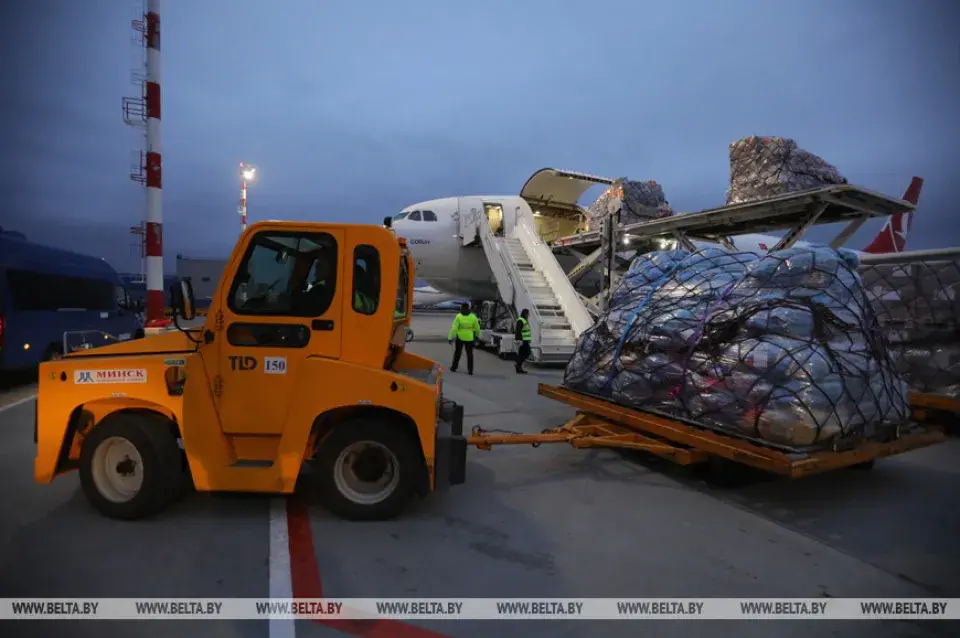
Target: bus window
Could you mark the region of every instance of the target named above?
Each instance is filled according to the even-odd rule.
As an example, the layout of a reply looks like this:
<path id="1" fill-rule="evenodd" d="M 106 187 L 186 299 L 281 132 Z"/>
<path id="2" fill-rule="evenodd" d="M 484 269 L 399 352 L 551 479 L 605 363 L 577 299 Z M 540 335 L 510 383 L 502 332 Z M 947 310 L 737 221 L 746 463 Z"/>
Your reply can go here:
<path id="1" fill-rule="evenodd" d="M 64 309 L 77 309 L 103 311 L 115 310 L 117 301 L 113 284 L 109 281 L 88 278 L 56 275 L 16 269 L 7 269 L 7 280 L 14 309 L 26 311 L 52 311 Z"/>

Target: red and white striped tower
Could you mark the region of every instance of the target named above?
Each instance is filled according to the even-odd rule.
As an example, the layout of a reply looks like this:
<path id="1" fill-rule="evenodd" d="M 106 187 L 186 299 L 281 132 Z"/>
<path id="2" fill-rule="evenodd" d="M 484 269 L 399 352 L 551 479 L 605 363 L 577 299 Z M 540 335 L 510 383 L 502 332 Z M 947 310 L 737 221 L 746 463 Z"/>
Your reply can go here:
<path id="1" fill-rule="evenodd" d="M 164 318 L 165 295 L 163 286 L 162 197 L 161 117 L 161 79 L 160 10 L 161 0 L 147 0 L 146 26 L 146 72 L 145 95 L 147 124 L 146 147 L 146 178 L 147 200 L 146 239 L 146 283 L 147 295 L 146 320 Z"/>
<path id="2" fill-rule="evenodd" d="M 238 210 L 241 217 L 242 232 L 246 230 L 247 224 L 247 184 L 254 179 L 257 169 L 248 163 L 240 162 L 241 189 L 241 198 Z"/>
<path id="3" fill-rule="evenodd" d="M 247 198 L 246 194 L 247 186 L 247 170 L 243 162 L 240 163 L 241 183 L 241 196 L 240 209 L 242 232 L 247 228 Z"/>

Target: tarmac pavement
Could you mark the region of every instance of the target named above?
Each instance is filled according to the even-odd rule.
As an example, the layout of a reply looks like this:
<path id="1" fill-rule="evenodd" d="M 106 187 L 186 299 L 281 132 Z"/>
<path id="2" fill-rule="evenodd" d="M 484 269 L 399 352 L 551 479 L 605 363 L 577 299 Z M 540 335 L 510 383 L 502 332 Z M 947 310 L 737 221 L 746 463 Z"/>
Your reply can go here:
<path id="1" fill-rule="evenodd" d="M 121 523 L 103 518 L 85 503 L 74 472 L 46 486 L 33 484 L 33 407 L 29 387 L 19 386 L 0 397 L 0 443 L 0 597 L 268 597 L 288 569 L 292 595 L 352 597 L 960 597 L 960 494 L 957 490 L 960 448 L 956 441 L 879 462 L 872 472 L 843 471 L 793 482 L 777 481 L 721 492 L 702 484 L 691 471 L 611 450 L 577 450 L 564 445 L 503 447 L 468 451 L 467 483 L 423 500 L 398 521 L 360 524 L 336 520 L 319 506 L 309 472 L 305 472 L 291 501 L 260 495 L 192 495 L 154 520 Z M 443 621 L 408 623 L 375 622 L 332 625 L 306 621 L 271 625 L 265 621 L 63 622 L 35 621 L 0 625 L 3 636 L 251 636 L 275 638 L 343 636 L 560 637 L 633 637 L 646 631 L 658 636 L 892 636 L 948 635 L 942 624 L 894 622 L 733 622 Z M 445 372 L 445 395 L 465 405 L 465 426 L 534 433 L 570 419 L 573 410 L 535 394 L 537 382 L 559 383 L 563 371 L 532 368 L 530 375 L 515 376 L 512 363 L 477 351 L 475 376 Z M 451 315 L 417 315 L 412 350 L 448 365 L 453 352 L 444 339 Z M 271 511 L 275 526 L 287 522 L 280 542 L 271 531 Z"/>

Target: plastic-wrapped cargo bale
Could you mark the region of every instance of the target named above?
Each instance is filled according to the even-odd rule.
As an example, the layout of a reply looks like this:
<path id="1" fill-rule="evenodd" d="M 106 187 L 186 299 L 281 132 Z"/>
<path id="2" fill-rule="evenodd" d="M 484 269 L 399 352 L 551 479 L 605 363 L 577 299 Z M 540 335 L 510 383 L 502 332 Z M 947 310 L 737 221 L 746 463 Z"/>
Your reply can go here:
<path id="1" fill-rule="evenodd" d="M 611 298 L 610 309 L 582 337 L 565 372 L 564 384 L 572 389 L 610 399 L 624 405 L 659 410 L 740 435 L 793 447 L 826 446 L 839 437 L 873 436 L 882 425 L 903 423 L 908 417 L 907 388 L 886 351 L 886 343 L 856 271 L 856 254 L 823 246 L 786 249 L 766 256 L 710 248 L 690 254 L 680 250 L 647 254 L 636 259 Z"/>
<path id="2" fill-rule="evenodd" d="M 751 136 L 731 143 L 729 148 L 730 162 L 730 187 L 727 192 L 726 201 L 728 205 L 765 199 L 793 192 L 848 183 L 834 166 L 819 157 L 800 148 L 794 140 L 788 138 Z"/>
<path id="3" fill-rule="evenodd" d="M 673 210 L 665 198 L 662 186 L 654 181 L 632 181 L 625 178 L 620 178 L 600 195 L 595 202 L 587 208 L 587 216 L 591 227 L 598 227 L 601 220 L 605 217 L 620 212 L 620 224 L 629 224 L 672 215 Z"/>

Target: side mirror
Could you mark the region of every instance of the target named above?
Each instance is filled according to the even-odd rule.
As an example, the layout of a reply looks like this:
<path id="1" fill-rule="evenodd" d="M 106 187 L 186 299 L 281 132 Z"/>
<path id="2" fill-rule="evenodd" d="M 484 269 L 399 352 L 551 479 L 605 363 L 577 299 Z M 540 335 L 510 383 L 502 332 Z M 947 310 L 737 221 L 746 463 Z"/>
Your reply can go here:
<path id="1" fill-rule="evenodd" d="M 388 216 L 384 218 L 383 225 L 387 228 L 391 228 L 392 226 L 392 217 Z"/>
<path id="2" fill-rule="evenodd" d="M 187 278 L 171 286 L 170 290 L 171 296 L 171 304 L 174 315 L 188 321 L 196 318 L 196 310 L 194 294 L 191 281 Z"/>

